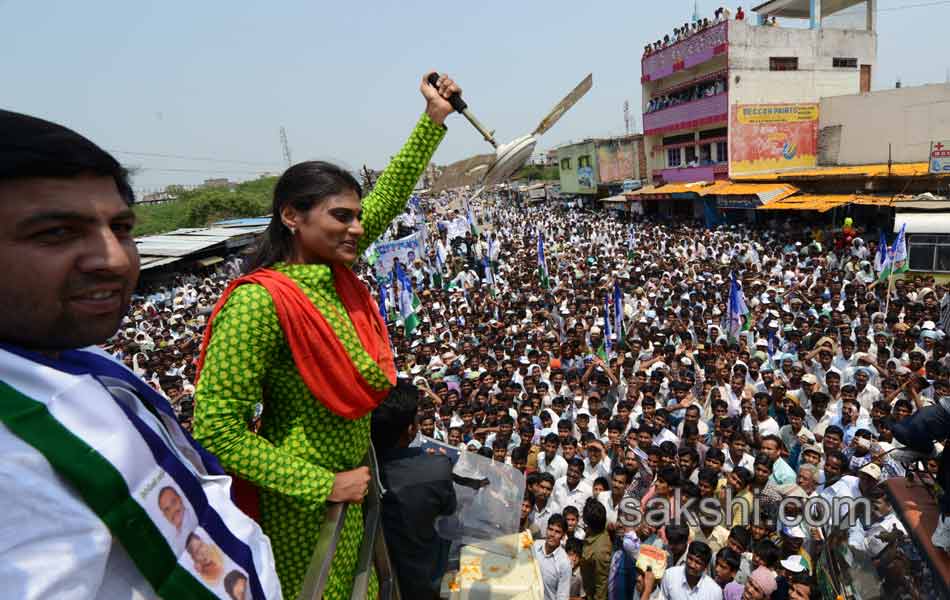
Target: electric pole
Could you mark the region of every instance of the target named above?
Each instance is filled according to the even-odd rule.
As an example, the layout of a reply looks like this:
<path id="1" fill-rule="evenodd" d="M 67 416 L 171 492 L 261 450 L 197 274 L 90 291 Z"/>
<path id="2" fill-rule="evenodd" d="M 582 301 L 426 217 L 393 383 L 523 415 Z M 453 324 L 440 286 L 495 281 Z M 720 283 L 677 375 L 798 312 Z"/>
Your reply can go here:
<path id="1" fill-rule="evenodd" d="M 280 132 L 280 136 L 282 147 L 284 159 L 288 168 L 293 164 L 291 153 L 287 137 L 285 128 L 281 125 Z"/>

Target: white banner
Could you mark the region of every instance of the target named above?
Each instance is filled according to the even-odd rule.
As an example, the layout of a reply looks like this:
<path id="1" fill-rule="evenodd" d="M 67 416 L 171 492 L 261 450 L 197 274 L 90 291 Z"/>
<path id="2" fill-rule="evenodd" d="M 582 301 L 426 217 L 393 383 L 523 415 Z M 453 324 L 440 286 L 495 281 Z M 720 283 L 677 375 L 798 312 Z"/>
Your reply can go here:
<path id="1" fill-rule="evenodd" d="M 420 231 L 412 235 L 397 240 L 375 245 L 379 256 L 374 266 L 377 279 L 384 278 L 388 280 L 393 269 L 394 258 L 398 258 L 402 265 L 407 266 L 417 259 L 425 260 L 426 256 L 424 234 Z"/>

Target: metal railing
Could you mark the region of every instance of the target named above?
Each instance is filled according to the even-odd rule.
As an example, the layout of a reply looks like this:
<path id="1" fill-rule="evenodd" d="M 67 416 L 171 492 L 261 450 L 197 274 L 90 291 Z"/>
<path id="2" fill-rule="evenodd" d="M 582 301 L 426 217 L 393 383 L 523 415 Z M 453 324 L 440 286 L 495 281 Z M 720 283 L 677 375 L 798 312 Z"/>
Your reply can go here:
<path id="1" fill-rule="evenodd" d="M 398 584 L 391 564 L 382 529 L 382 497 L 385 492 L 379 478 L 379 469 L 373 448 L 371 444 L 363 465 L 369 466 L 371 474 L 368 493 L 363 503 L 364 531 L 350 599 L 363 600 L 367 598 L 373 570 L 376 570 L 379 587 L 379 600 L 401 600 Z M 322 600 L 331 566 L 343 527 L 348 509 L 348 503 L 328 503 L 326 515 L 310 565 L 304 580 L 300 600 Z"/>

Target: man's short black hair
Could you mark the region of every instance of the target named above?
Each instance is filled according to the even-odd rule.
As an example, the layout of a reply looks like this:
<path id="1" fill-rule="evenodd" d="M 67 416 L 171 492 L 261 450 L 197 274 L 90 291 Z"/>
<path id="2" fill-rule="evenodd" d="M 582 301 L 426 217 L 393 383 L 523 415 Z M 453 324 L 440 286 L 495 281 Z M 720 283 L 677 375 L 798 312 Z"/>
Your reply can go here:
<path id="1" fill-rule="evenodd" d="M 547 527 L 551 527 L 552 525 L 560 527 L 562 533 L 567 533 L 567 526 L 565 518 L 560 514 L 556 513 L 549 516 L 547 523 Z"/>
<path id="2" fill-rule="evenodd" d="M 690 544 L 686 555 L 692 555 L 702 560 L 704 566 L 708 565 L 712 555 L 712 550 L 705 542 L 699 541 L 695 541 Z"/>
<path id="3" fill-rule="evenodd" d="M 395 447 L 400 437 L 407 428 L 414 423 L 418 409 L 418 388 L 410 383 L 401 382 L 391 389 L 385 400 L 373 411 L 371 419 L 371 434 L 375 450 L 378 452 Z"/>
<path id="4" fill-rule="evenodd" d="M 604 531 L 606 527 L 606 510 L 603 504 L 595 498 L 588 498 L 583 511 L 583 520 L 587 527 L 587 530 L 590 535 L 595 535 Z"/>
<path id="5" fill-rule="evenodd" d="M 0 110 L 0 182 L 32 178 L 69 178 L 87 174 L 113 178 L 121 198 L 128 204 L 134 203 L 134 194 L 129 182 L 129 173 L 114 157 L 83 136 L 61 125 L 23 114 Z"/>
<path id="6" fill-rule="evenodd" d="M 721 561 L 726 564 L 730 571 L 735 572 L 739 570 L 741 563 L 741 557 L 734 551 L 731 548 L 725 547 L 720 549 L 716 556 L 717 562 Z"/>

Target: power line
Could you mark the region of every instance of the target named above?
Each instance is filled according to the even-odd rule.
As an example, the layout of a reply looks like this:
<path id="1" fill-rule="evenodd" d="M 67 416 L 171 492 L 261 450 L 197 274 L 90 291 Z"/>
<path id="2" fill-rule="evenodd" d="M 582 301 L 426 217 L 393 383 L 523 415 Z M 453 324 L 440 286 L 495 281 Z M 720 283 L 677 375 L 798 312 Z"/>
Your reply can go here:
<path id="1" fill-rule="evenodd" d="M 182 160 L 203 161 L 207 162 L 228 163 L 251 165 L 264 165 L 273 167 L 278 165 L 276 163 L 257 161 L 234 160 L 204 157 L 199 157 L 169 154 L 146 152 L 140 152 L 117 150 L 108 150 L 114 153 L 149 157 L 179 159 Z"/>
<path id="2" fill-rule="evenodd" d="M 146 171 L 169 172 L 203 173 L 238 173 L 260 175 L 262 171 L 253 171 L 237 169 L 198 169 L 176 168 L 163 168 L 141 167 L 133 167 L 134 171 L 142 172 Z"/>
<path id="3" fill-rule="evenodd" d="M 899 6 L 886 8 L 880 8 L 875 12 L 886 12 L 902 10 L 916 8 L 940 5 L 950 4 L 950 0 L 938 0 L 938 1 L 926 3 Z"/>
<path id="4" fill-rule="evenodd" d="M 950 4 L 950 0 L 939 0 L 932 2 L 895 6 L 876 9 L 874 13 L 890 12 L 897 11 Z M 865 12 L 864 8 L 859 6 L 848 8 L 828 16 L 824 18 L 832 18 L 839 16 L 861 15 Z"/>

